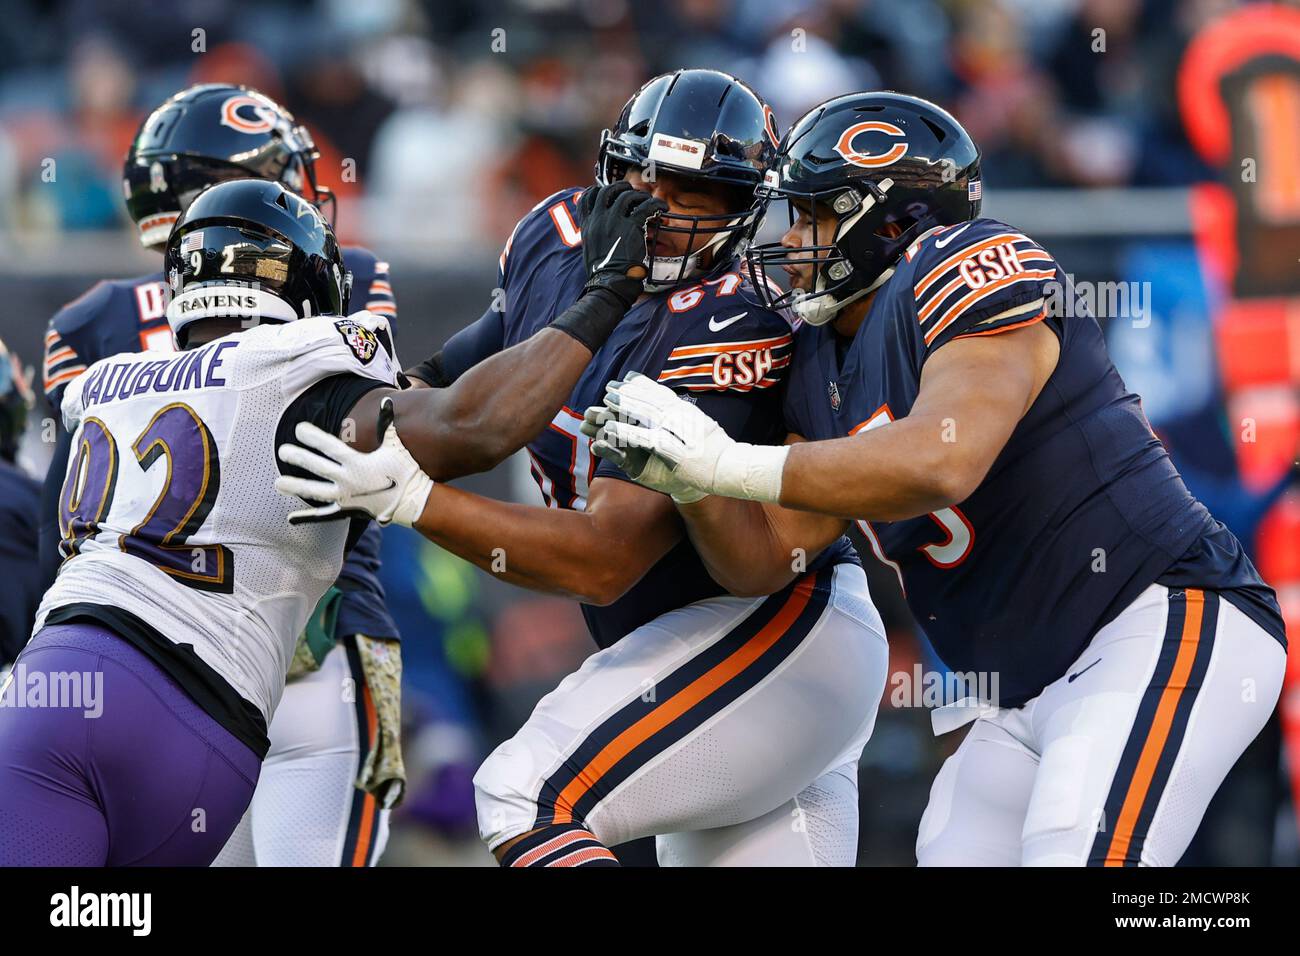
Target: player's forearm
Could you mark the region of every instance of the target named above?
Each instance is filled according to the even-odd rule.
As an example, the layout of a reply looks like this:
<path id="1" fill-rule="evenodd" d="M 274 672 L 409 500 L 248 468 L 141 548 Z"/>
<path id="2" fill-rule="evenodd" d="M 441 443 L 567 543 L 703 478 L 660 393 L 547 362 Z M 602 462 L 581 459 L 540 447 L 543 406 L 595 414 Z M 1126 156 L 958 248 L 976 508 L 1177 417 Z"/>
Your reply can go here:
<path id="1" fill-rule="evenodd" d="M 988 464 L 969 458 L 956 441 L 944 441 L 950 424 L 935 418 L 909 416 L 875 429 L 841 439 L 803 443 L 792 446 L 782 472 L 780 503 L 788 508 L 844 518 L 889 521 L 908 519 L 957 504 L 971 494 L 987 470 Z"/>
<path id="2" fill-rule="evenodd" d="M 782 546 L 765 517 L 761 503 L 717 496 L 710 496 L 696 502 L 679 506 L 679 512 L 684 520 L 688 536 L 712 577 L 732 594 L 739 596 L 753 596 L 770 593 L 783 587 L 790 579 L 788 561 L 782 559 Z"/>
<path id="3" fill-rule="evenodd" d="M 560 410 L 593 355 L 585 346 L 563 332 L 547 327 L 526 340 L 475 365 L 446 389 L 409 389 L 394 398 L 397 426 L 408 449 L 427 474 L 440 481 L 491 469 L 540 433 Z"/>
<path id="4" fill-rule="evenodd" d="M 623 593 L 629 585 L 626 566 L 608 557 L 619 550 L 599 534 L 590 515 L 583 512 L 508 503 L 486 498 L 446 485 L 437 485 L 430 494 L 424 510 L 414 527 L 431 541 L 511 583 L 531 590 L 564 595 L 589 604 L 607 604 Z"/>
<path id="5" fill-rule="evenodd" d="M 760 596 L 775 592 L 790 582 L 808 562 L 844 532 L 844 522 L 838 519 L 792 511 L 779 506 L 710 495 L 698 502 L 679 506 L 690 539 L 712 577 L 732 594 L 739 596 Z"/>

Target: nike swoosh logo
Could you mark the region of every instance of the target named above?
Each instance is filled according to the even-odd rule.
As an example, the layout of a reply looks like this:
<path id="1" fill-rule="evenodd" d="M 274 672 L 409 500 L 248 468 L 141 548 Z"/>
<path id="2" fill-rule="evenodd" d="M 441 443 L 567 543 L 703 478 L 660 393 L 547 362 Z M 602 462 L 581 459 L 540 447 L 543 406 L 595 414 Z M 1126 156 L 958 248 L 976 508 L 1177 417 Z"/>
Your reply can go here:
<path id="1" fill-rule="evenodd" d="M 384 487 L 375 489 L 362 493 L 357 497 L 363 497 L 380 494 L 389 491 L 396 487 L 396 480 L 390 478 L 388 485 Z"/>
<path id="2" fill-rule="evenodd" d="M 721 331 L 747 315 L 747 310 L 722 322 L 718 322 L 712 318 L 709 319 L 709 329 L 714 332 Z"/>
<path id="3" fill-rule="evenodd" d="M 970 222 L 953 232 L 949 233 L 941 239 L 935 240 L 935 247 L 941 249 L 945 247 L 957 236 L 970 226 Z"/>
<path id="4" fill-rule="evenodd" d="M 1101 658 L 1098 658 L 1096 661 L 1079 671 L 1074 673 L 1069 676 L 1067 682 L 1073 682 L 1078 677 L 1085 673 L 1097 664 L 1100 663 Z"/>
<path id="5" fill-rule="evenodd" d="M 604 259 L 597 265 L 597 271 L 605 267 L 610 261 L 621 241 L 621 237 L 617 238 Z"/>

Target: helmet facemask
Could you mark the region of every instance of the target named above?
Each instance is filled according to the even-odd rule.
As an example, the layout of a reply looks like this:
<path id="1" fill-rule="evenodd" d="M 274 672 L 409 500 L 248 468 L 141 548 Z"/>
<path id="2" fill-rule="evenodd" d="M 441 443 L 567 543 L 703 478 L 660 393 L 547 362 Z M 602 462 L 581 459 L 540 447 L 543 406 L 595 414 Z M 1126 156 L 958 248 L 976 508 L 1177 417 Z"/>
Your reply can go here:
<path id="1" fill-rule="evenodd" d="M 656 292 L 671 288 L 696 275 L 710 271 L 718 263 L 743 254 L 749 236 L 753 235 L 760 210 L 752 209 L 741 214 L 729 213 L 697 216 L 674 213 L 653 216 L 647 225 L 648 276 L 645 282 L 645 291 Z M 688 253 L 678 256 L 657 255 L 654 251 L 661 237 L 669 235 L 685 236 L 684 248 Z M 697 247 L 697 239 L 705 240 Z"/>
<path id="2" fill-rule="evenodd" d="M 811 214 L 812 232 L 810 244 L 791 249 L 778 241 L 751 246 L 745 254 L 752 284 L 767 308 L 790 308 L 802 321 L 819 326 L 831 320 L 840 310 L 880 287 L 889 278 L 906 247 L 921 230 L 922 223 L 911 216 L 902 219 L 887 212 L 883 204 L 894 182 L 886 177 L 878 183 L 867 181 L 837 189 L 805 192 L 765 185 L 759 189 L 760 202 L 785 200 L 791 229 L 796 224 L 796 201 L 806 203 L 810 212 L 828 208 L 836 218 L 832 236 L 819 235 L 819 216 Z M 770 267 L 813 267 L 813 287 L 809 289 L 791 288 L 786 292 L 767 274 Z M 893 237 L 881 232 L 890 224 L 898 226 Z"/>
<path id="3" fill-rule="evenodd" d="M 765 213 L 765 204 L 752 200 L 748 208 L 734 212 L 700 215 L 677 212 L 655 215 L 646 223 L 647 275 L 644 290 L 652 293 L 668 290 L 695 276 L 708 273 L 720 263 L 743 256 Z M 609 132 L 605 131 L 596 181 L 602 186 L 622 180 L 629 169 L 650 170 L 658 169 L 676 176 L 695 179 L 712 187 L 720 184 L 735 188 L 737 195 L 752 188 L 746 184 L 729 182 L 651 163 L 646 167 L 609 154 Z M 654 251 L 658 241 L 665 236 L 684 236 L 683 255 L 659 255 Z M 645 175 L 646 179 L 652 181 L 652 175 Z"/>

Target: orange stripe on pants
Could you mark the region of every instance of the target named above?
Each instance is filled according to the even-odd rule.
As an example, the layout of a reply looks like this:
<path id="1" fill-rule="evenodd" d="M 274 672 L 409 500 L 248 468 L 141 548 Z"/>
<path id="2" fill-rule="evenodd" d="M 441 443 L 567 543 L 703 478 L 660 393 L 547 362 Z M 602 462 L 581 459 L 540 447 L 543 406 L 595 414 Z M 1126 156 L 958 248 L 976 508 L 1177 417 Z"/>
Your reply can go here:
<path id="1" fill-rule="evenodd" d="M 1114 834 L 1103 866 L 1123 866 L 1129 849 L 1136 822 L 1152 782 L 1157 765 L 1168 738 L 1176 710 L 1197 653 L 1204 605 L 1204 593 L 1199 590 L 1188 589 L 1185 593 L 1186 609 L 1178 653 L 1168 682 L 1164 688 L 1114 828 Z"/>
<path id="2" fill-rule="evenodd" d="M 357 843 L 349 865 L 353 867 L 366 867 L 368 863 L 368 855 L 373 843 L 376 812 L 376 800 L 373 794 L 367 792 L 363 798 L 362 815 L 358 830 Z M 365 707 L 369 741 L 373 741 L 377 733 L 377 716 L 369 687 L 363 685 L 362 689 Z M 361 754 L 367 752 L 366 742 L 362 742 Z"/>
<path id="3" fill-rule="evenodd" d="M 553 824 L 573 822 L 573 808 L 578 800 L 599 781 L 603 775 L 634 749 L 742 671 L 756 660 L 787 631 L 807 605 L 811 597 L 815 581 L 814 576 L 809 575 L 795 587 L 784 606 L 757 634 L 729 656 L 610 741 L 574 778 L 557 797 Z"/>

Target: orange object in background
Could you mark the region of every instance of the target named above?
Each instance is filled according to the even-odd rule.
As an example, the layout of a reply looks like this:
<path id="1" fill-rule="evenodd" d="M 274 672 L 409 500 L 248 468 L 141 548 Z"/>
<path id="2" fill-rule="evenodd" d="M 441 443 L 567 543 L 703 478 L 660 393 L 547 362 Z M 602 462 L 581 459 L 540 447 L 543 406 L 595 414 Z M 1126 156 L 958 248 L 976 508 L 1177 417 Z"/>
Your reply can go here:
<path id="1" fill-rule="evenodd" d="M 1278 4 L 1253 4 L 1231 12 L 1207 25 L 1191 42 L 1179 69 L 1178 86 L 1180 108 L 1190 142 L 1221 173 L 1221 183 L 1198 186 L 1191 193 L 1191 217 L 1202 271 L 1229 296 L 1213 318 L 1217 351 L 1241 481 L 1251 490 L 1268 488 L 1293 465 L 1300 439 L 1300 10 Z M 1295 813 L 1300 817 L 1300 649 L 1295 638 L 1300 636 L 1300 492 L 1292 491 L 1276 504 L 1259 526 L 1254 549 L 1261 576 L 1276 590 L 1290 637 L 1287 672 L 1279 708 Z"/>
<path id="2" fill-rule="evenodd" d="M 1228 420 L 1233 431 L 1239 477 L 1244 487 L 1258 493 L 1272 487 L 1292 465 L 1300 438 L 1300 399 L 1291 386 L 1261 386 L 1242 389 L 1229 393 L 1226 400 Z M 1300 538 L 1296 538 L 1297 550 L 1300 550 Z"/>
<path id="3" fill-rule="evenodd" d="M 1294 548 L 1294 543 L 1300 539 L 1300 492 L 1291 491 L 1279 501 L 1260 524 L 1257 541 L 1256 557 L 1258 568 L 1266 580 L 1300 581 L 1300 549 Z M 1300 605 L 1291 609 L 1300 622 Z M 1288 610 L 1284 605 L 1283 612 Z M 1289 619 L 1288 625 L 1294 622 Z"/>
<path id="4" fill-rule="evenodd" d="M 1297 385 L 1300 381 L 1300 298 L 1228 301 L 1224 305 L 1215 319 L 1215 333 L 1223 386 L 1228 391 L 1263 385 Z"/>

